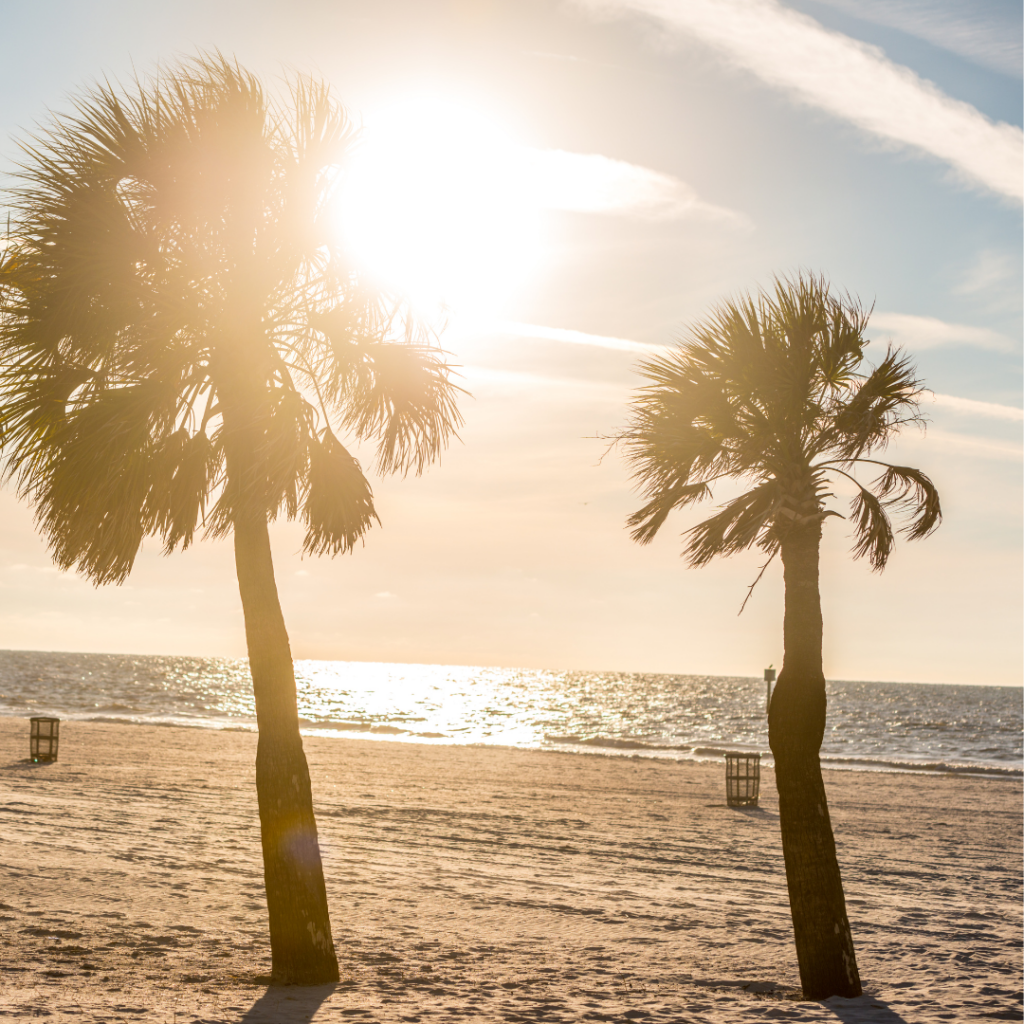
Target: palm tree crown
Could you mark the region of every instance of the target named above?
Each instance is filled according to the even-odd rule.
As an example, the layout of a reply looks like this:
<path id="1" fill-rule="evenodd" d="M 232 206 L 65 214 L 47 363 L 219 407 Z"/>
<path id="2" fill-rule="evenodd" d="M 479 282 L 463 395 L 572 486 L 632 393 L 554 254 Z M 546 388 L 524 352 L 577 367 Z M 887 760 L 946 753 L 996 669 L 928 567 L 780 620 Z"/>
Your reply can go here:
<path id="1" fill-rule="evenodd" d="M 941 510 L 935 486 L 921 471 L 867 457 L 873 450 L 883 448 L 904 423 L 921 421 L 917 403 L 923 390 L 907 357 L 890 347 L 877 367 L 861 372 L 869 313 L 854 298 L 833 296 L 824 278 L 801 275 L 792 280 L 776 279 L 774 290 L 724 304 L 692 329 L 691 336 L 675 350 L 642 363 L 638 370 L 649 381 L 632 404 L 630 424 L 621 437 L 637 483 L 649 502 L 628 519 L 635 541 L 649 543 L 672 511 L 711 496 L 713 482 L 728 477 L 748 479 L 754 486 L 686 533 L 685 555 L 694 567 L 756 545 L 772 556 L 791 527 L 840 513 L 826 508 L 830 479 L 840 475 L 857 487 L 852 506 L 856 557 L 867 556 L 875 570 L 883 569 L 894 546 L 893 513 L 906 519 L 901 529 L 911 540 L 927 536 L 940 524 Z M 859 465 L 880 471 L 867 486 L 854 476 Z"/>
<path id="2" fill-rule="evenodd" d="M 449 368 L 428 333 L 399 301 L 362 280 L 336 238 L 334 206 L 357 131 L 324 85 L 308 79 L 292 82 L 290 103 L 275 103 L 256 78 L 219 56 L 198 59 L 126 97 L 103 85 L 28 145 L 12 199 L 16 217 L 0 271 L 0 397 L 6 470 L 32 504 L 59 567 L 77 567 L 99 584 L 126 578 L 145 535 L 161 537 L 167 551 L 188 546 L 201 524 L 214 535 L 227 533 L 239 516 L 303 518 L 307 552 L 336 554 L 350 549 L 376 518 L 370 485 L 338 433 L 375 444 L 379 471 L 420 471 L 438 454 L 460 422 Z"/>

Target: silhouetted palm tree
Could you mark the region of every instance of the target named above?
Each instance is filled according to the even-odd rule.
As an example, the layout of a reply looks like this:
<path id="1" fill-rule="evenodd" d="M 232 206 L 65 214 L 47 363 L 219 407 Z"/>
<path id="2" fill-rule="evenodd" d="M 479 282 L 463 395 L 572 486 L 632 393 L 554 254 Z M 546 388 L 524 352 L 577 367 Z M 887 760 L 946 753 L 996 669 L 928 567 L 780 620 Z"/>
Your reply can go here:
<path id="1" fill-rule="evenodd" d="M 362 281 L 335 238 L 333 203 L 357 132 L 323 83 L 294 81 L 288 103 L 271 100 L 256 77 L 217 55 L 185 63 L 124 95 L 104 84 L 28 145 L 11 201 L 16 214 L 0 275 L 0 396 L 6 471 L 30 502 L 57 565 L 82 571 L 97 584 L 126 580 L 144 537 L 160 537 L 167 552 L 190 545 L 201 526 L 211 536 L 232 535 L 258 721 L 257 783 L 275 982 L 321 984 L 338 978 L 306 761 L 299 732 L 292 660 L 274 576 L 267 522 L 281 514 L 305 522 L 305 552 L 332 555 L 350 550 L 376 517 L 370 484 L 337 434 L 374 444 L 379 471 L 420 472 L 440 451 L 460 422 L 448 368 L 437 348 L 401 305 Z"/>
<path id="2" fill-rule="evenodd" d="M 825 279 L 803 275 L 776 281 L 774 290 L 721 305 L 674 350 L 641 363 L 640 372 L 649 382 L 632 402 L 630 424 L 622 436 L 635 479 L 649 502 L 627 520 L 635 540 L 648 544 L 671 512 L 711 496 L 713 482 L 732 477 L 750 482 L 751 488 L 686 533 L 685 554 L 693 567 L 756 545 L 770 557 L 781 553 L 785 584 L 784 661 L 769 711 L 769 742 L 775 758 L 783 846 L 801 980 L 806 998 L 858 995 L 861 989 L 819 761 L 826 716 L 826 697 L 822 661 L 822 620 L 818 582 L 819 548 L 824 518 L 840 514 L 826 507 L 831 479 L 853 482 L 854 557 L 868 557 L 874 570 L 883 570 L 895 542 L 890 512 L 906 518 L 902 531 L 911 539 L 926 537 L 941 521 L 940 503 L 932 482 L 921 471 L 868 458 L 873 449 L 883 448 L 905 422 L 917 422 L 921 387 L 907 358 L 890 348 L 877 367 L 861 373 L 869 313 L 854 299 L 832 295 Z M 877 473 L 866 487 L 854 475 L 859 466 Z"/>

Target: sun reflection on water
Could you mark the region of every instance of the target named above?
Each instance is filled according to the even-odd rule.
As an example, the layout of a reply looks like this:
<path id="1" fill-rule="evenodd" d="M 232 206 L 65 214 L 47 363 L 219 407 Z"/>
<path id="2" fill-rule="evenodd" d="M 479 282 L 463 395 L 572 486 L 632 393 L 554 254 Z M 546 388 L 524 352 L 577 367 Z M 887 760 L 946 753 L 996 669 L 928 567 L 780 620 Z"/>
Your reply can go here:
<path id="1" fill-rule="evenodd" d="M 457 666 L 311 661 L 295 664 L 300 720 L 306 734 L 448 744 L 482 744 L 685 758 L 717 758 L 726 749 L 768 750 L 763 683 L 755 678 L 553 671 Z M 0 715 L 52 714 L 72 719 L 245 729 L 256 728 L 251 679 L 245 660 L 0 651 Z M 902 764 L 977 765 L 1020 773 L 1022 737 L 1021 689 L 917 684 L 829 682 L 829 711 L 822 758 L 834 765 L 893 768 Z"/>

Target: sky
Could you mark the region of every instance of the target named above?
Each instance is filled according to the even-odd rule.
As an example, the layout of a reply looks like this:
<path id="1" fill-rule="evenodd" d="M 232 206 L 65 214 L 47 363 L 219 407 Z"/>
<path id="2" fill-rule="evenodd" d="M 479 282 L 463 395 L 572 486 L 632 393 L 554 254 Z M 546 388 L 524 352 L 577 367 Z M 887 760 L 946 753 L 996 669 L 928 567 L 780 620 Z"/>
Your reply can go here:
<path id="1" fill-rule="evenodd" d="M 828 678 L 1020 685 L 1022 662 L 1022 76 L 1020 2 L 966 0 L 376 0 L 114 2 L 47 0 L 5 12 L 7 50 L 0 71 L 0 169 L 9 174 L 25 134 L 98 80 L 125 81 L 200 50 L 219 49 L 275 83 L 294 71 L 322 75 L 365 128 L 344 225 L 376 272 L 449 309 L 443 340 L 465 388 L 461 437 L 424 476 L 373 480 L 380 524 L 350 556 L 303 559 L 300 527 L 278 522 L 271 528 L 278 583 L 295 657 L 753 676 L 782 661 L 782 575 L 772 564 L 740 617 L 737 612 L 762 563 L 757 551 L 691 570 L 680 557 L 682 532 L 731 495 L 724 487 L 705 508 L 674 516 L 647 548 L 630 541 L 624 519 L 641 504 L 619 454 L 603 439 L 624 426 L 639 358 L 672 344 L 715 304 L 802 269 L 820 273 L 873 307 L 868 355 L 879 359 L 890 339 L 909 350 L 928 389 L 926 431 L 910 429 L 886 454 L 928 472 L 940 490 L 946 520 L 931 539 L 899 545 L 882 575 L 851 559 L 848 524 L 826 521 L 821 573 Z M 8 487 L 0 495 L 0 648 L 244 656 L 244 634 L 230 543 L 206 541 L 170 558 L 148 542 L 127 584 L 102 588 L 54 569 L 28 509 Z"/>

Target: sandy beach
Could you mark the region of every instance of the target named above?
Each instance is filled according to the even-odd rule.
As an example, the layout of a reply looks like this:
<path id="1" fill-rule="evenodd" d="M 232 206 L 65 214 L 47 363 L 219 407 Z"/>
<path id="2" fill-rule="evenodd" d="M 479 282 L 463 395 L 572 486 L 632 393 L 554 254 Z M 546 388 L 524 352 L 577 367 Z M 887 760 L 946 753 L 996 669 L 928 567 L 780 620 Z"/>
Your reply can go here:
<path id="1" fill-rule="evenodd" d="M 0 718 L 0 1016 L 89 1022 L 566 1021 L 740 1022 L 770 1020 L 902 1023 L 1021 1019 L 1021 785 L 1019 780 L 831 771 L 826 778 L 865 995 L 858 1000 L 801 1001 L 790 928 L 772 774 L 766 771 L 760 809 L 728 809 L 721 765 L 502 749 L 306 738 L 343 984 L 320 989 L 268 989 L 269 964 L 254 784 L 255 736 L 250 733 L 65 722 L 57 764 L 27 763 L 28 722 Z"/>

